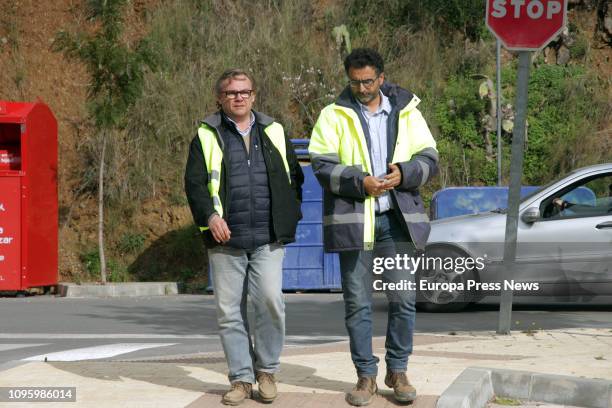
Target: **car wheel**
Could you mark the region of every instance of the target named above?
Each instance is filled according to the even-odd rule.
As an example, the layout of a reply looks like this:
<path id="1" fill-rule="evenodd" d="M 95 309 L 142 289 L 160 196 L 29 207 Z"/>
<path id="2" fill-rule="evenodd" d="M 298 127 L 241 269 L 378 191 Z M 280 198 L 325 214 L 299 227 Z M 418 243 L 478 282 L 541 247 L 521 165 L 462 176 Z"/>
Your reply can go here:
<path id="1" fill-rule="evenodd" d="M 459 274 L 455 269 L 446 269 L 440 266 L 439 262 L 430 262 L 434 265 L 426 265 L 430 268 L 422 268 L 416 272 L 417 292 L 417 309 L 429 312 L 456 312 L 465 308 L 476 297 L 466 289 L 468 280 L 475 279 L 473 271 L 469 270 Z M 449 258 L 455 259 L 468 257 L 468 255 L 458 249 L 448 246 L 435 246 L 426 249 L 426 257 L 429 259 L 440 259 L 445 260 Z M 461 284 L 465 290 L 458 290 Z"/>

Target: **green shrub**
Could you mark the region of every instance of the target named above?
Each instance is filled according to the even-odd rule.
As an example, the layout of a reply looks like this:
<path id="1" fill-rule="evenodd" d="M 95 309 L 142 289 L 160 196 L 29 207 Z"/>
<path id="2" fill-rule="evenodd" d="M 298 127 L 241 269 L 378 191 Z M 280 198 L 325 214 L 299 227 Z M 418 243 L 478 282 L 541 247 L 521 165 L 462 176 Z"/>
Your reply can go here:
<path id="1" fill-rule="evenodd" d="M 100 261 L 98 249 L 94 249 L 81 254 L 80 258 L 85 270 L 88 275 L 88 279 L 92 281 L 97 281 L 100 276 Z M 131 280 L 127 267 L 113 258 L 107 257 L 108 282 L 126 282 Z"/>
<path id="2" fill-rule="evenodd" d="M 524 177 L 529 184 L 542 184 L 561 173 L 564 173 L 579 166 L 596 163 L 601 152 L 593 138 L 597 128 L 604 116 L 607 104 L 604 95 L 599 91 L 597 81 L 587 73 L 584 67 L 578 66 L 539 65 L 533 68 L 530 73 L 528 103 L 528 123 L 527 140 L 524 165 Z M 513 73 L 504 80 L 510 81 L 516 77 Z M 593 140 L 592 146 L 586 141 Z M 586 151 L 584 146 L 579 146 L 586 143 Z"/>
<path id="3" fill-rule="evenodd" d="M 368 1 L 352 0 L 348 2 L 348 12 L 355 36 L 367 36 L 374 31 L 404 27 L 404 29 L 421 30 L 432 24 L 436 25 L 440 33 L 447 37 L 452 35 L 455 31 L 459 31 L 472 40 L 476 40 L 488 34 L 484 24 L 485 2 L 478 0 L 373 0 Z"/>
<path id="4" fill-rule="evenodd" d="M 142 234 L 136 233 L 128 233 L 123 236 L 119 242 L 118 247 L 119 251 L 123 253 L 135 253 L 139 251 L 143 248 L 145 242 L 145 238 Z"/>
<path id="5" fill-rule="evenodd" d="M 479 98 L 477 93 L 479 82 L 471 78 L 459 77 L 451 77 L 441 98 L 436 105 L 434 118 L 439 129 L 438 148 L 440 155 L 444 158 L 446 175 L 451 184 L 495 184 L 497 176 L 495 163 L 486 161 L 485 153 L 484 134 L 481 124 L 481 119 L 486 112 L 487 100 Z"/>
<path id="6" fill-rule="evenodd" d="M 571 59 L 578 60 L 584 59 L 587 54 L 589 46 L 588 40 L 582 35 L 578 35 L 573 44 L 569 47 Z"/>

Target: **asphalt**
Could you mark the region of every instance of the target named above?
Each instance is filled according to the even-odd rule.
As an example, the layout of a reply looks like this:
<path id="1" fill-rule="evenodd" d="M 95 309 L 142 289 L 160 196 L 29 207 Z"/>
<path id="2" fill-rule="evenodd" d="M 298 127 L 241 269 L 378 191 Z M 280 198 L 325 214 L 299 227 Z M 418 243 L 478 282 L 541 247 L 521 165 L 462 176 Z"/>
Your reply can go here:
<path id="1" fill-rule="evenodd" d="M 226 365 L 222 353 L 202 353 L 196 354 L 125 360 L 120 359 L 67 362 L 13 362 L 0 366 L 0 387 L 76 387 L 76 402 L 35 403 L 36 407 L 52 406 L 57 407 L 189 407 L 193 408 L 221 406 L 221 395 L 228 389 Z M 454 335 L 444 334 L 415 334 L 414 352 L 410 360 L 408 374 L 419 395 L 412 407 L 435 407 L 439 397 L 468 367 L 486 367 L 579 377 L 584 380 L 595 379 L 612 380 L 612 327 L 593 329 L 567 329 L 515 332 L 508 336 L 499 336 L 490 332 L 458 332 Z M 281 371 L 278 375 L 279 398 L 271 406 L 284 407 L 337 407 L 348 406 L 343 395 L 353 387 L 356 378 L 346 341 L 320 345 L 286 347 L 281 358 Z M 396 406 L 390 391 L 384 385 L 384 362 L 377 377 L 380 390 L 371 407 Z M 384 361 L 384 339 L 378 337 L 373 340 L 375 353 Z M 0 402 L 0 407 L 34 406 L 29 402 Z M 242 407 L 262 407 L 262 403 L 256 400 L 247 400 Z"/>

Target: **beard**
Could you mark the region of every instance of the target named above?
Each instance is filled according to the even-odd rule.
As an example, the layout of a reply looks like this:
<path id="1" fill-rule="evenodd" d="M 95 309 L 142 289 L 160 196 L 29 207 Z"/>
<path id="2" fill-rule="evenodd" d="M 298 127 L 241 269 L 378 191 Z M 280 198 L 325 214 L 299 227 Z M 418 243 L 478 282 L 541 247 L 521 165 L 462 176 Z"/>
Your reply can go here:
<path id="1" fill-rule="evenodd" d="M 367 104 L 373 100 L 378 96 L 378 93 L 357 93 L 355 96 L 358 101 L 362 104 L 366 105 Z"/>

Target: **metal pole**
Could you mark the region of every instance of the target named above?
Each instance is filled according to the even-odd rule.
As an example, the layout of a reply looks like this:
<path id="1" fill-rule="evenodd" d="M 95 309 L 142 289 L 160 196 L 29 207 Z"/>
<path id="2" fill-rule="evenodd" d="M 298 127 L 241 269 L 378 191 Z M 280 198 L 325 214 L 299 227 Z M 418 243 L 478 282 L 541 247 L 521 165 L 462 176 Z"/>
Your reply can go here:
<path id="1" fill-rule="evenodd" d="M 502 162 L 501 119 L 502 115 L 501 114 L 501 42 L 497 38 L 496 45 L 496 73 L 497 89 L 496 97 L 497 108 L 496 110 L 497 116 L 497 174 L 498 178 L 497 185 L 501 187 L 502 181 Z"/>
<path id="2" fill-rule="evenodd" d="M 521 178 L 523 171 L 523 160 L 528 90 L 529 71 L 531 60 L 531 52 L 522 50 L 519 54 L 519 64 L 518 71 L 515 125 L 512 140 L 510 175 L 510 181 L 506 222 L 504 254 L 504 280 L 510 280 L 514 274 L 516 253 L 519 203 L 520 199 Z M 512 289 L 507 290 L 502 283 L 498 329 L 497 334 L 510 334 L 511 325 L 512 303 L 513 293 Z"/>

